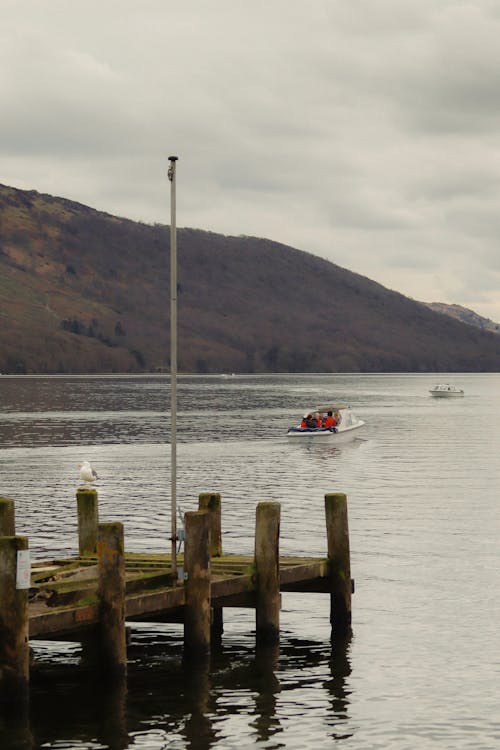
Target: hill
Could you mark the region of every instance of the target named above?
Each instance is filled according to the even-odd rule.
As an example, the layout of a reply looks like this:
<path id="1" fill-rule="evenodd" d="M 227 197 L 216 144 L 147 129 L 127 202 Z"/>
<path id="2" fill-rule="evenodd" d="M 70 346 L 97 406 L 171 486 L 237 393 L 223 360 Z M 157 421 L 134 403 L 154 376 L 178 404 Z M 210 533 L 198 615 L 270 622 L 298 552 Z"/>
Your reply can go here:
<path id="1" fill-rule="evenodd" d="M 500 325 L 488 318 L 481 316 L 472 310 L 456 304 L 450 304 L 434 302 L 432 303 L 426 303 L 429 308 L 435 311 L 452 317 L 463 322 L 481 329 L 495 333 L 500 334 Z"/>
<path id="2" fill-rule="evenodd" d="M 179 370 L 184 372 L 345 371 L 500 371 L 500 337 L 434 311 L 368 279 L 305 252 L 268 240 L 245 236 L 231 237 L 194 229 L 178 229 L 178 298 Z M 2 324 L 0 331 L 0 372 L 75 373 L 162 371 L 169 369 L 169 227 L 143 224 L 106 214 L 65 199 L 0 185 L 0 293 Z"/>

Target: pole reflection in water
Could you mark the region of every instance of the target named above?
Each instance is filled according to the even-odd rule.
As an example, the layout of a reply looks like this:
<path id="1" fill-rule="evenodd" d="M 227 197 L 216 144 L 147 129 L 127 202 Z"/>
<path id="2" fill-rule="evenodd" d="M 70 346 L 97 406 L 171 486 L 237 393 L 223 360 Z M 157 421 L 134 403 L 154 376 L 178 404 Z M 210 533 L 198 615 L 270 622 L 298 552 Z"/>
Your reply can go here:
<path id="1" fill-rule="evenodd" d="M 351 672 L 350 662 L 348 656 L 352 635 L 350 634 L 344 638 L 332 639 L 332 646 L 331 655 L 329 661 L 331 679 L 324 682 L 324 687 L 331 697 L 331 703 L 332 711 L 327 716 L 327 722 L 332 728 L 331 735 L 335 740 L 344 739 L 351 736 L 352 733 L 344 733 L 338 730 L 348 719 L 349 696 L 350 692 L 347 688 L 347 679 Z"/>
<path id="2" fill-rule="evenodd" d="M 258 739 L 264 743 L 276 734 L 282 731 L 280 721 L 277 715 L 277 696 L 281 690 L 280 683 L 276 675 L 280 652 L 278 644 L 268 646 L 261 646 L 257 648 L 254 665 L 254 677 L 256 694 L 255 705 L 256 718 L 252 723 L 256 730 Z"/>
<path id="3" fill-rule="evenodd" d="M 197 661 L 182 659 L 182 631 L 173 632 L 162 626 L 133 623 L 129 652 L 128 677 L 111 685 L 102 681 L 95 670 L 88 668 L 88 653 L 79 646 L 57 643 L 43 645 L 41 662 L 33 671 L 30 722 L 2 728 L 1 750 L 31 750 L 43 746 L 67 750 L 79 746 L 125 750 L 132 747 L 154 750 L 166 747 L 203 750 L 240 744 L 285 747 L 296 739 L 297 731 L 292 720 L 302 715 L 300 734 L 314 740 L 319 717 L 329 736 L 335 740 L 349 736 L 349 693 L 347 683 L 351 670 L 349 658 L 350 638 L 333 640 L 331 647 L 323 643 L 283 636 L 281 645 L 255 647 L 253 637 L 233 640 L 227 638 L 223 647 L 214 650 L 210 658 Z"/>
<path id="4" fill-rule="evenodd" d="M 127 729 L 127 682 L 126 677 L 121 676 L 108 684 L 107 688 L 103 693 L 102 699 L 98 706 L 98 714 L 97 718 L 98 730 L 98 736 L 103 745 L 111 750 L 125 750 L 129 745 L 129 737 Z"/>
<path id="5" fill-rule="evenodd" d="M 216 739 L 216 735 L 212 723 L 212 718 L 214 711 L 211 705 L 211 681 L 209 673 L 209 663 L 203 660 L 198 667 L 192 663 L 190 667 L 186 667 L 184 686 L 186 706 L 189 710 L 184 728 L 184 735 L 187 743 L 185 747 L 202 749 L 212 747 Z"/>
<path id="6" fill-rule="evenodd" d="M 0 747 L 3 750 L 35 750 L 35 743 L 33 735 L 31 731 L 28 713 L 24 715 L 4 716 L 0 717 Z"/>
<path id="7" fill-rule="evenodd" d="M 43 645 L 42 658 L 33 666 L 31 684 L 30 721 L 32 734 L 35 738 L 33 748 L 57 746 L 68 750 L 77 746 L 108 748 L 112 750 L 125 750 L 131 744 L 128 732 L 127 680 L 123 677 L 109 681 L 100 676 L 93 662 L 93 668 L 89 667 L 88 653 L 75 644 L 57 643 Z M 1 750 L 10 750 L 11 745 L 0 743 Z"/>

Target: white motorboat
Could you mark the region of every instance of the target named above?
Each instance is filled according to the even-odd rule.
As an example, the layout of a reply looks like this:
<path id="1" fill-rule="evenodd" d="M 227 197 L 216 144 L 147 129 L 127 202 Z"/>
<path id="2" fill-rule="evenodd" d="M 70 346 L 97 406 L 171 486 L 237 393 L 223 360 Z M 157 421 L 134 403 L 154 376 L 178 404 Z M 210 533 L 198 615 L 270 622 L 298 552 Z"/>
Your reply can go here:
<path id="1" fill-rule="evenodd" d="M 434 397 L 441 398 L 460 397 L 464 397 L 464 390 L 454 385 L 448 384 L 438 384 L 429 390 L 430 394 Z"/>
<path id="2" fill-rule="evenodd" d="M 337 442 L 346 442 L 347 440 L 354 439 L 358 434 L 358 430 L 366 423 L 357 417 L 348 405 L 344 403 L 334 403 L 326 405 L 321 405 L 311 410 L 304 415 L 303 423 L 306 417 L 317 413 L 325 416 L 331 411 L 336 423 L 333 427 L 320 427 L 294 426 L 289 428 L 287 432 L 287 437 L 304 439 L 325 440 Z"/>

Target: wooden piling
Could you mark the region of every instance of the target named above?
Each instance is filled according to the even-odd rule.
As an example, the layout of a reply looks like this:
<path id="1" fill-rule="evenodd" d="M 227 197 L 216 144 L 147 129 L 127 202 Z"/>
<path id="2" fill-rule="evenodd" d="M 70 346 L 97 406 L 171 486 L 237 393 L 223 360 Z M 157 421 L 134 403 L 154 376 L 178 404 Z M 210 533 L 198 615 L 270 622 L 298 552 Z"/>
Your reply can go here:
<path id="1" fill-rule="evenodd" d="M 208 653 L 210 645 L 210 515 L 205 510 L 185 513 L 185 551 L 184 562 L 187 578 L 185 582 L 185 596 L 186 600 L 184 624 L 184 656 L 188 657 Z"/>
<path id="2" fill-rule="evenodd" d="M 221 555 L 220 495 L 203 492 L 199 505 L 208 509 L 185 514 L 185 541 L 183 585 L 172 579 L 169 554 L 128 552 L 127 557 L 127 593 L 125 597 L 123 527 L 119 524 L 97 524 L 96 543 L 99 574 L 96 582 L 96 557 L 92 553 L 92 529 L 96 528 L 97 510 L 97 492 L 81 488 L 77 495 L 79 503 L 79 537 L 82 559 L 55 560 L 33 564 L 31 575 L 32 595 L 28 609 L 26 591 L 12 590 L 18 580 L 24 585 L 30 585 L 30 568 L 15 570 L 23 538 L 11 536 L 0 537 L 0 695 L 18 698 L 27 692 L 29 657 L 26 623 L 23 638 L 17 636 L 24 628 L 17 625 L 18 597 L 29 614 L 29 633 L 32 638 L 75 637 L 89 641 L 88 655 L 104 667 L 103 676 L 126 678 L 126 643 L 125 612 L 130 620 L 157 618 L 161 621 L 184 622 L 184 656 L 202 664 L 214 641 L 214 614 L 223 607 L 253 607 L 256 611 L 257 650 L 279 643 L 280 591 L 329 593 L 331 597 L 330 619 L 336 646 L 346 640 L 351 624 L 351 580 L 346 495 L 338 493 L 324 496 L 328 542 L 328 559 L 279 557 L 280 503 L 264 501 L 257 506 L 254 556 Z M 10 517 L 11 505 L 3 499 L 3 518 Z M 212 528 L 218 542 L 212 545 Z M 19 546 L 13 550 L 9 547 L 11 541 Z M 21 687 L 12 689 L 17 680 Z"/>
<path id="3" fill-rule="evenodd" d="M 0 540 L 0 706 L 3 711 L 20 708 L 28 702 L 29 675 L 28 609 L 28 588 L 18 588 L 18 552 L 28 550 L 28 541 L 27 537 L 3 536 Z"/>
<path id="4" fill-rule="evenodd" d="M 280 504 L 275 502 L 260 502 L 256 510 L 255 558 L 257 595 L 256 608 L 256 637 L 259 644 L 271 644 L 279 641 L 279 618 L 280 602 L 279 557 Z"/>
<path id="5" fill-rule="evenodd" d="M 220 493 L 207 493 L 199 494 L 199 510 L 204 510 L 208 512 L 210 517 L 210 551 L 211 557 L 222 557 L 222 535 L 221 512 L 221 497 Z M 223 633 L 223 607 L 212 607 L 211 616 L 211 640 L 212 644 L 220 644 Z"/>
<path id="6" fill-rule="evenodd" d="M 15 516 L 14 501 L 7 498 L 0 497 L 0 537 L 7 536 L 15 536 Z"/>
<path id="7" fill-rule="evenodd" d="M 212 557 L 220 557 L 222 553 L 221 510 L 221 497 L 219 493 L 201 493 L 199 496 L 199 511 L 208 511 L 210 519 L 210 553 Z"/>
<path id="8" fill-rule="evenodd" d="M 351 631 L 351 597 L 352 589 L 350 563 L 350 550 L 347 505 L 347 496 L 343 493 L 332 493 L 325 495 L 325 507 L 328 549 L 328 560 L 331 585 L 330 594 L 331 603 L 330 610 L 330 620 L 332 627 L 332 637 L 343 637 Z"/>
<path id="9" fill-rule="evenodd" d="M 95 555 L 97 546 L 98 530 L 98 500 L 97 491 L 93 489 L 79 488 L 77 491 L 78 533 L 79 545 L 79 556 Z"/>
<path id="10" fill-rule="evenodd" d="M 127 656 L 126 651 L 125 608 L 125 574 L 123 525 L 119 523 L 106 523 L 99 525 L 97 547 L 99 578 L 98 590 L 99 602 L 99 616 L 100 660 L 103 673 L 113 678 L 123 676 L 126 672 Z"/>

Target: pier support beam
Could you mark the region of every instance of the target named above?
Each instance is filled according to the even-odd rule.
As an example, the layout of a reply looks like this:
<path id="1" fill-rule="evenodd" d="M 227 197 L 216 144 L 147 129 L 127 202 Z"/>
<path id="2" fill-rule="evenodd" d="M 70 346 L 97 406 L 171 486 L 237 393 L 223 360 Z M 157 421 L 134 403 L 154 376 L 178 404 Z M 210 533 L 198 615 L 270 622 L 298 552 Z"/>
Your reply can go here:
<path id="1" fill-rule="evenodd" d="M 199 511 L 204 510 L 208 512 L 210 517 L 210 551 L 211 557 L 222 557 L 222 551 L 221 505 L 221 498 L 220 493 L 201 493 L 199 496 Z M 211 640 L 212 644 L 220 644 L 222 639 L 223 631 L 223 607 L 212 607 L 211 614 Z"/>
<path id="2" fill-rule="evenodd" d="M 97 491 L 93 489 L 79 488 L 77 491 L 78 533 L 79 545 L 79 556 L 92 555 L 96 554 L 98 531 L 98 500 Z"/>
<path id="3" fill-rule="evenodd" d="M 184 562 L 187 579 L 185 583 L 186 600 L 184 626 L 184 654 L 185 658 L 207 654 L 210 648 L 210 542 L 210 515 L 205 510 L 185 513 L 185 551 Z"/>
<path id="4" fill-rule="evenodd" d="M 18 552 L 28 550 L 28 541 L 27 537 L 3 536 L 0 540 L 0 711 L 22 711 L 28 702 L 29 673 L 28 610 L 28 588 L 17 588 L 17 578 Z"/>
<path id="5" fill-rule="evenodd" d="M 256 613 L 256 638 L 258 644 L 271 644 L 279 641 L 279 613 L 280 609 L 279 554 L 280 504 L 275 502 L 260 502 L 256 510 L 255 557 L 257 594 Z"/>
<path id="6" fill-rule="evenodd" d="M 212 557 L 220 557 L 222 553 L 221 510 L 221 497 L 219 493 L 201 493 L 199 496 L 199 511 L 208 511 L 210 520 L 210 553 Z"/>
<path id="7" fill-rule="evenodd" d="M 15 536 L 15 516 L 14 501 L 7 498 L 0 497 L 0 537 L 7 536 Z"/>
<path id="8" fill-rule="evenodd" d="M 332 637 L 343 637 L 351 632 L 351 598 L 352 588 L 350 564 L 350 550 L 347 505 L 347 496 L 343 493 L 333 493 L 325 495 L 325 506 L 328 548 L 328 560 L 331 583 L 331 596 L 330 619 L 332 627 Z"/>
<path id="9" fill-rule="evenodd" d="M 125 607 L 125 570 L 123 525 L 119 523 L 107 523 L 99 525 L 97 547 L 99 578 L 98 594 L 100 605 L 100 661 L 104 674 L 112 678 L 123 677 L 126 673 L 127 656 L 126 651 Z"/>

